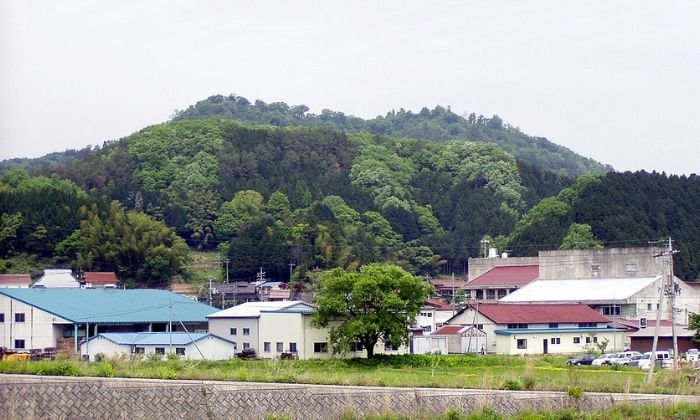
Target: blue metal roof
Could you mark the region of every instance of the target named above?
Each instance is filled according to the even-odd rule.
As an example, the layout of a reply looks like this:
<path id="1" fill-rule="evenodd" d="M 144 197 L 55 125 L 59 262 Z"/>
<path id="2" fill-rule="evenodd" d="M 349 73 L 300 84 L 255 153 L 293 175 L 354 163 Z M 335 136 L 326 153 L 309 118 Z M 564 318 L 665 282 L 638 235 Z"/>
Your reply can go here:
<path id="1" fill-rule="evenodd" d="M 127 290 L 111 289 L 23 289 L 0 289 L 0 295 L 7 296 L 75 323 L 106 324 L 159 323 L 167 322 L 200 323 L 207 322 L 207 316 L 218 311 L 215 307 L 203 304 L 165 290 L 135 289 Z"/>
<path id="2" fill-rule="evenodd" d="M 83 343 L 91 341 L 98 337 L 102 337 L 117 344 L 122 345 L 187 345 L 205 338 L 211 336 L 215 337 L 219 339 L 234 344 L 231 341 L 210 333 L 192 333 L 188 334 L 183 332 L 173 332 L 172 334 L 165 332 L 152 333 L 144 332 L 139 333 L 101 333 L 86 340 Z"/>
<path id="3" fill-rule="evenodd" d="M 602 328 L 598 328 L 591 327 L 587 328 L 555 328 L 533 329 L 515 329 L 495 330 L 494 333 L 501 335 L 507 335 L 524 334 L 549 333 L 553 334 L 558 333 L 588 333 L 611 332 L 624 332 L 626 329 Z"/>

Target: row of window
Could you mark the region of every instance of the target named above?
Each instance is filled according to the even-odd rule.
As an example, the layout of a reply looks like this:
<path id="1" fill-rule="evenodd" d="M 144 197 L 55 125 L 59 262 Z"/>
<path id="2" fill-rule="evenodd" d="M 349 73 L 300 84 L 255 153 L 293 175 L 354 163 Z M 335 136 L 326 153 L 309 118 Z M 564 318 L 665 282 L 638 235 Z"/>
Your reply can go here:
<path id="1" fill-rule="evenodd" d="M 24 323 L 25 321 L 25 313 L 19 313 L 19 312 L 14 314 L 15 316 L 15 322 L 18 323 Z M 5 322 L 5 315 L 4 313 L 0 313 L 0 322 Z"/>
<path id="2" fill-rule="evenodd" d="M 250 329 L 248 328 L 243 328 L 242 330 L 242 334 L 243 336 L 247 336 L 250 335 Z M 230 328 L 230 335 L 237 335 L 237 328 Z"/>
<path id="3" fill-rule="evenodd" d="M 177 355 L 181 356 L 185 356 L 185 351 L 187 350 L 183 347 L 176 347 L 175 352 Z M 155 347 L 155 354 L 160 355 L 165 355 L 165 347 Z M 137 354 L 144 354 L 145 352 L 145 348 L 143 347 L 135 347 L 134 349 L 134 353 Z"/>
<path id="4" fill-rule="evenodd" d="M 507 325 L 507 329 L 528 329 L 530 325 L 519 323 L 512 323 Z M 578 328 L 593 328 L 597 327 L 597 323 L 591 322 L 587 322 L 585 323 L 578 323 Z M 559 323 L 549 323 L 548 325 L 550 329 L 554 329 L 559 328 Z"/>
<path id="5" fill-rule="evenodd" d="M 276 353 L 284 353 L 284 342 L 276 342 Z M 297 351 L 297 343 L 294 342 L 290 342 L 287 352 L 296 353 Z M 267 353 L 271 352 L 271 342 L 263 342 L 263 352 Z M 315 352 L 321 352 L 316 350 L 316 345 L 321 343 L 315 343 Z"/>
<path id="6" fill-rule="evenodd" d="M 516 341 L 517 349 L 527 349 L 527 339 L 517 339 Z M 593 336 L 593 337 L 587 336 L 585 339 L 586 344 L 597 343 L 597 337 Z M 561 344 L 561 338 L 557 337 L 551 337 L 550 340 L 550 344 L 556 345 L 557 344 Z M 573 337 L 573 344 L 581 344 L 581 337 Z"/>

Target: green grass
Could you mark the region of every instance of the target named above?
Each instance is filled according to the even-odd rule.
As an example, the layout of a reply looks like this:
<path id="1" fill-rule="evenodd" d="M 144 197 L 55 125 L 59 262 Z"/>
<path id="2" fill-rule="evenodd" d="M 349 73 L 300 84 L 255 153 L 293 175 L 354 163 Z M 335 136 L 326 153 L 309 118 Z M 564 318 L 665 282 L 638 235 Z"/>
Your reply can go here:
<path id="1" fill-rule="evenodd" d="M 155 361 L 143 360 L 133 361 L 123 357 L 97 362 L 66 360 L 27 362 L 0 361 L 0 373 L 22 373 L 26 374 L 181 379 L 214 380 L 376 386 L 502 389 L 553 390 L 568 392 L 573 389 L 578 392 L 659 393 L 700 395 L 700 389 L 689 384 L 685 377 L 691 371 L 687 370 L 676 373 L 666 370 L 656 372 L 652 383 L 645 383 L 645 372 L 634 368 L 584 367 L 570 367 L 566 365 L 566 358 L 553 356 L 542 357 L 451 355 L 405 355 L 401 356 L 382 356 L 372 360 L 360 359 L 308 360 L 263 360 L 191 361 L 177 360 Z"/>

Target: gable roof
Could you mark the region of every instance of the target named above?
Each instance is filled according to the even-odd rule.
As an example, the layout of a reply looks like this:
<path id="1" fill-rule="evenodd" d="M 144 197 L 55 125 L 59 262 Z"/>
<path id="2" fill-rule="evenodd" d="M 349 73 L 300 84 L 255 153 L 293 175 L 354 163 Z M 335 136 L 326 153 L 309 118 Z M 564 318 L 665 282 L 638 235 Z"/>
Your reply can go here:
<path id="1" fill-rule="evenodd" d="M 84 272 L 84 281 L 89 283 L 112 284 L 118 284 L 119 280 L 114 272 Z"/>
<path id="2" fill-rule="evenodd" d="M 571 279 L 559 280 L 536 280 L 500 299 L 499 302 L 530 302 L 534 303 L 559 302 L 575 302 L 590 303 L 624 301 L 658 280 L 661 276 L 651 277 L 611 278 Z"/>
<path id="3" fill-rule="evenodd" d="M 450 303 L 435 299 L 426 299 L 422 307 L 426 309 L 431 308 L 437 311 L 452 311 L 462 309 L 458 305 L 454 305 Z"/>
<path id="4" fill-rule="evenodd" d="M 508 304 L 497 303 L 491 304 L 470 305 L 470 306 L 498 324 L 517 324 L 568 323 L 606 323 L 610 320 L 584 304 Z"/>
<path id="5" fill-rule="evenodd" d="M 28 274 L 0 274 L 0 287 L 8 285 L 23 285 L 28 287 L 31 283 L 31 276 Z"/>
<path id="6" fill-rule="evenodd" d="M 494 267 L 488 271 L 470 281 L 466 284 L 465 288 L 469 288 L 473 286 L 523 286 L 535 280 L 539 275 L 539 265 L 525 265 L 523 266 L 500 266 Z"/>
<path id="7" fill-rule="evenodd" d="M 233 344 L 233 342 L 219 336 L 209 333 L 192 333 L 188 334 L 184 332 L 140 332 L 138 333 L 101 333 L 88 339 L 83 341 L 83 343 L 88 342 L 98 337 L 102 337 L 116 344 L 123 345 L 187 345 L 201 340 L 210 336 L 227 342 Z"/>
<path id="8" fill-rule="evenodd" d="M 0 295 L 5 295 L 50 313 L 71 322 L 97 324 L 125 324 L 180 321 L 187 323 L 206 323 L 206 316 L 217 311 L 219 309 L 192 300 L 165 290 L 135 289 L 126 290 L 114 289 L 71 289 L 61 288 L 53 289 L 0 289 Z"/>
<path id="9" fill-rule="evenodd" d="M 261 313 L 265 312 L 312 313 L 315 309 L 313 306 L 302 301 L 268 301 L 266 302 L 247 302 L 235 306 L 209 315 L 208 318 L 255 318 L 259 317 Z"/>
<path id="10" fill-rule="evenodd" d="M 43 275 L 38 282 L 33 285 L 33 287 L 58 288 L 76 288 L 81 287 L 79 283 L 72 275 L 72 271 L 65 269 L 45 269 Z"/>

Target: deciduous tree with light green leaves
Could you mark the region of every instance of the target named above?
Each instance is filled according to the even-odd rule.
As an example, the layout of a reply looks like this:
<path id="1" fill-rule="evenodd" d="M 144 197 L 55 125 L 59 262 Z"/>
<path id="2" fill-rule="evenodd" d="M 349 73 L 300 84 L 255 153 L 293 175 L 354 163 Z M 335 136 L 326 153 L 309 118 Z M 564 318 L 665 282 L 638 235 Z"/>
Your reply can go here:
<path id="1" fill-rule="evenodd" d="M 321 276 L 316 304 L 317 310 L 314 316 L 314 324 L 318 327 L 330 327 L 330 340 L 334 353 L 341 353 L 350 349 L 351 344 L 359 342 L 366 348 L 368 358 L 374 358 L 374 348 L 379 340 L 396 347 L 409 343 L 408 326 L 418 313 L 424 301 L 433 287 L 420 278 L 412 275 L 396 265 L 388 264 L 370 264 L 362 266 L 357 272 L 347 272 L 341 268 L 337 268 Z"/>

